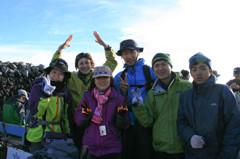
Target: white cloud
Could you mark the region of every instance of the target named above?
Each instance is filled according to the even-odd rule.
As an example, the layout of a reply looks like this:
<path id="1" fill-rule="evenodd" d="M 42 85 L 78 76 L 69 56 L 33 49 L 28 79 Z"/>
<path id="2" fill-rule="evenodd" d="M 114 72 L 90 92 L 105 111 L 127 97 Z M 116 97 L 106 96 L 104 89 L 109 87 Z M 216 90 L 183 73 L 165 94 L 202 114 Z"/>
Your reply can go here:
<path id="1" fill-rule="evenodd" d="M 121 39 L 132 38 L 136 40 L 144 49 L 143 57 L 147 60 L 148 64 L 150 64 L 151 60 L 155 53 L 160 52 L 166 52 L 171 54 L 174 70 L 177 71 L 188 68 L 188 59 L 197 52 L 202 52 L 210 58 L 212 59 L 213 69 L 215 69 L 222 75 L 218 78 L 220 83 L 226 83 L 232 76 L 232 71 L 234 67 L 239 66 L 240 50 L 239 45 L 240 29 L 240 24 L 238 20 L 240 17 L 240 11 L 238 8 L 240 1 L 236 0 L 181 0 L 178 5 L 171 9 L 163 12 L 156 12 L 150 11 L 155 14 L 155 18 L 151 18 L 151 20 L 137 22 L 132 26 L 123 29 L 124 35 Z M 148 12 L 147 10 L 143 10 L 144 13 Z"/>

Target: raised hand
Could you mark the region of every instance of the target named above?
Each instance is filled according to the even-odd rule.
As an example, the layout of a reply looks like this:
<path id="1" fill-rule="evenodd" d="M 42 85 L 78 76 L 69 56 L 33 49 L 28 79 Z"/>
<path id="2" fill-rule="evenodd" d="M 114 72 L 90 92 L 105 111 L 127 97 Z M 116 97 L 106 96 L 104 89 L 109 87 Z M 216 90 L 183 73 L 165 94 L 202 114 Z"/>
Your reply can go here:
<path id="1" fill-rule="evenodd" d="M 128 91 L 129 87 L 129 85 L 127 81 L 127 73 L 125 73 L 125 79 L 124 80 L 119 76 L 118 76 L 120 80 L 120 87 L 122 94 L 126 95 Z"/>
<path id="2" fill-rule="evenodd" d="M 121 106 L 122 107 L 118 107 L 118 112 L 120 116 L 125 117 L 128 110 L 128 107 L 127 107 L 130 102 L 130 100 L 128 100 L 128 97 L 125 97 L 125 98 Z"/>
<path id="3" fill-rule="evenodd" d="M 46 79 L 45 75 L 43 78 L 45 84 L 44 88 L 44 92 L 48 95 L 52 95 L 52 94 L 56 88 L 55 86 L 51 86 L 50 80 L 50 76 L 48 74 Z"/>
<path id="4" fill-rule="evenodd" d="M 95 30 L 94 33 L 93 33 L 96 39 L 95 42 L 101 45 L 105 48 L 109 47 L 108 46 L 101 38 L 99 35 Z"/>
<path id="5" fill-rule="evenodd" d="M 134 90 L 131 91 L 134 97 L 132 100 L 133 107 L 134 106 L 139 106 L 143 104 L 143 99 L 141 95 L 140 89 L 138 88 L 136 88 L 136 92 L 137 91 L 136 93 Z"/>
<path id="6" fill-rule="evenodd" d="M 69 45 L 72 39 L 73 35 L 70 35 L 66 41 L 62 44 L 59 46 L 58 51 L 60 52 L 64 49 L 68 47 L 70 47 L 70 45 Z"/>
<path id="7" fill-rule="evenodd" d="M 88 115 L 87 116 L 91 114 L 92 111 L 86 101 L 84 99 L 84 104 L 81 104 L 82 108 L 82 114 Z"/>

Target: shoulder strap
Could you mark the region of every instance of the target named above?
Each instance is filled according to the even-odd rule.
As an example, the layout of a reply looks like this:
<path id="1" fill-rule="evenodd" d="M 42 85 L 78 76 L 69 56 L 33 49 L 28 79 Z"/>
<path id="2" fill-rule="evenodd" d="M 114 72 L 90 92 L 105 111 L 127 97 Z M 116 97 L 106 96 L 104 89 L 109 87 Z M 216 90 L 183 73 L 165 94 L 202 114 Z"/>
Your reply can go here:
<path id="1" fill-rule="evenodd" d="M 147 82 L 146 83 L 146 88 L 147 90 L 151 89 L 152 85 L 154 81 L 152 78 L 150 71 L 150 67 L 147 65 L 143 65 L 143 69 L 144 75 L 145 77 Z"/>
<path id="2" fill-rule="evenodd" d="M 125 74 L 128 70 L 127 66 L 122 72 L 121 77 L 124 81 L 125 78 Z"/>
<path id="3" fill-rule="evenodd" d="M 139 88 L 146 87 L 147 90 L 151 89 L 152 85 L 154 81 L 151 76 L 150 69 L 151 68 L 147 65 L 143 65 L 143 69 L 144 75 L 146 79 L 146 81 L 147 81 L 145 85 L 130 85 L 130 87 L 137 87 Z M 128 70 L 128 68 L 126 68 L 122 71 L 121 77 L 124 81 L 125 78 L 125 74 Z"/>

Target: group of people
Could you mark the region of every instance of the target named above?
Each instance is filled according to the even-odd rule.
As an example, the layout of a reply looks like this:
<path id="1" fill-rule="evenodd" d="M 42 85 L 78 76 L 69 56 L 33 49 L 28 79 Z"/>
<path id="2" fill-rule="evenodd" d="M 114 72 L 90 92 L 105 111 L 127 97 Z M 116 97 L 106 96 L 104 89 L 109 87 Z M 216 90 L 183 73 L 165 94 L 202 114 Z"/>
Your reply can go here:
<path id="1" fill-rule="evenodd" d="M 67 62 L 61 58 L 62 50 L 70 46 L 71 36 L 61 45 L 55 53 L 49 66 L 45 70 L 45 75 L 33 83 L 28 104 L 32 117 L 29 124 L 30 128 L 27 134 L 27 140 L 31 142 L 31 153 L 41 149 L 51 141 L 61 139 L 72 139 L 82 156 L 89 159 L 191 159 L 236 158 L 240 147 L 240 113 L 235 96 L 230 87 L 238 90 L 240 86 L 236 87 L 237 80 L 232 82 L 229 86 L 216 83 L 216 77 L 213 73 L 210 59 L 201 53 L 194 54 L 189 60 L 189 70 L 193 79 L 192 83 L 182 78 L 182 74 L 172 70 L 174 65 L 171 60 L 171 56 L 167 53 L 156 53 L 152 59 L 152 67 L 145 65 L 145 60 L 138 57 L 144 51 L 134 40 L 130 39 L 125 40 L 120 43 L 120 48 L 115 55 L 115 51 L 101 39 L 97 32 L 93 32 L 97 43 L 104 47 L 106 62 L 101 66 L 95 67 L 92 56 L 88 53 L 81 52 L 76 56 L 75 65 L 77 72 L 69 72 Z M 113 77 L 112 73 L 117 66 L 116 55 L 121 57 L 125 62 L 124 69 Z M 238 74 L 239 81 L 240 71 L 238 67 L 234 72 Z"/>

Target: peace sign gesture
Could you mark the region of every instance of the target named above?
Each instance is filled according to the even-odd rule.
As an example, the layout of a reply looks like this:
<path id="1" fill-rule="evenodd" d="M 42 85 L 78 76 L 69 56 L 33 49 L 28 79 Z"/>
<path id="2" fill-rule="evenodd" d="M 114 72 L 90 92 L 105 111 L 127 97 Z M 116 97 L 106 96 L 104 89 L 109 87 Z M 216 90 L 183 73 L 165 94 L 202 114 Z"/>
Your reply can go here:
<path id="1" fill-rule="evenodd" d="M 95 30 L 94 33 L 93 33 L 96 39 L 95 42 L 101 45 L 106 49 L 108 46 L 101 38 L 97 32 Z"/>
<path id="2" fill-rule="evenodd" d="M 44 75 L 43 80 L 45 85 L 44 86 L 44 92 L 48 95 L 52 95 L 52 94 L 56 88 L 56 87 L 51 85 L 50 78 L 49 74 L 48 76 L 47 74 L 47 79 Z"/>
<path id="3" fill-rule="evenodd" d="M 120 80 L 120 87 L 122 94 L 125 94 L 126 95 L 129 88 L 129 85 L 127 81 L 127 73 L 125 73 L 125 79 L 124 80 L 119 76 L 118 76 Z"/>
<path id="4" fill-rule="evenodd" d="M 139 106 L 143 104 L 143 99 L 141 95 L 140 89 L 138 88 L 136 88 L 136 93 L 135 90 L 133 90 L 131 91 L 134 97 L 132 100 L 132 104 L 135 106 Z"/>
<path id="5" fill-rule="evenodd" d="M 70 45 L 69 45 L 73 37 L 73 35 L 70 35 L 66 41 L 62 44 L 59 46 L 58 51 L 60 52 L 64 49 L 68 47 L 70 47 Z"/>

